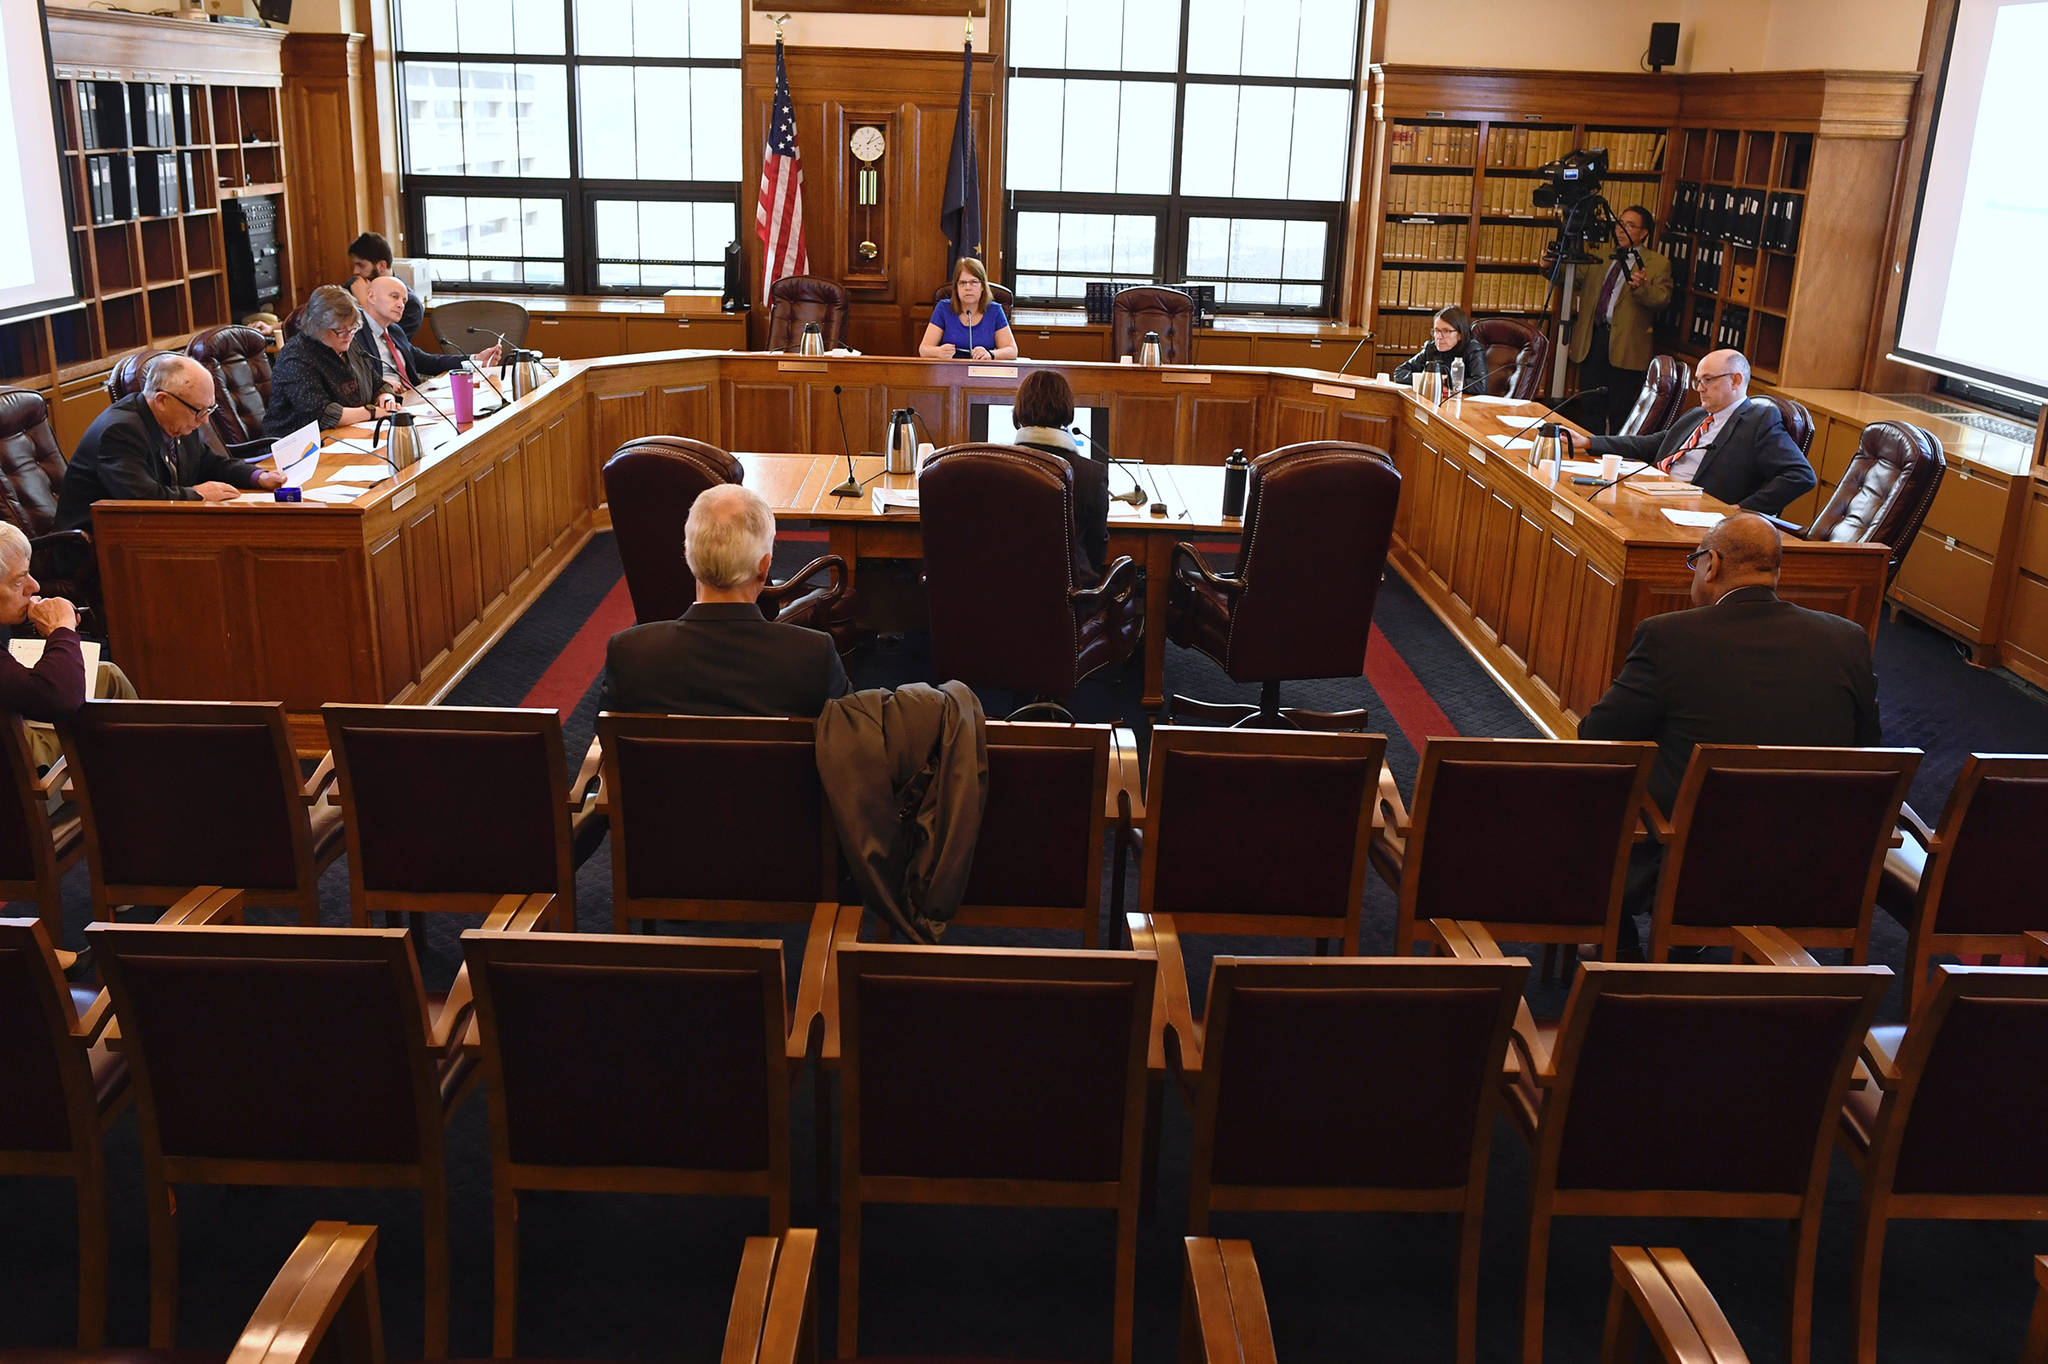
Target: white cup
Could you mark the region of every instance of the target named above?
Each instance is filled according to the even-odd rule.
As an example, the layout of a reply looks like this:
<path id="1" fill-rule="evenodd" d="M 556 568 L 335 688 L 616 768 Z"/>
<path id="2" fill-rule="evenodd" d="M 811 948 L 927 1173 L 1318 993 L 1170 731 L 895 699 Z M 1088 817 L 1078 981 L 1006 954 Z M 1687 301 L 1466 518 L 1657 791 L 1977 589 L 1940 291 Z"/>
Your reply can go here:
<path id="1" fill-rule="evenodd" d="M 1118 363 L 1124 365 L 1131 365 L 1135 363 L 1133 355 L 1126 354 L 1118 357 Z"/>
<path id="2" fill-rule="evenodd" d="M 1391 372 L 1381 372 L 1376 375 L 1378 382 L 1391 384 L 1393 381 Z"/>
<path id="3" fill-rule="evenodd" d="M 1609 453 L 1601 456 L 1600 475 L 1601 480 L 1612 480 L 1618 477 L 1620 472 L 1620 458 L 1618 454 Z"/>
<path id="4" fill-rule="evenodd" d="M 917 453 L 920 466 L 931 458 L 935 452 L 935 445 L 930 442 L 921 442 L 918 447 Z"/>

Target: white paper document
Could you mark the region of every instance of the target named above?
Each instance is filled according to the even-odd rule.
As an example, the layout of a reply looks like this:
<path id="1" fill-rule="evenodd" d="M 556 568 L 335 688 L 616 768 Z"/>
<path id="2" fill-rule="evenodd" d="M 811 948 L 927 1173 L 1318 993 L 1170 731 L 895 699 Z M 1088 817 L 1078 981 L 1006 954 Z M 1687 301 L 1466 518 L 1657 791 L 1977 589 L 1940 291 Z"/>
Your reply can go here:
<path id="1" fill-rule="evenodd" d="M 1719 524 L 1724 518 L 1721 513 L 1670 508 L 1661 508 L 1663 515 L 1675 524 L 1684 527 L 1706 528 Z"/>
<path id="2" fill-rule="evenodd" d="M 25 667 L 33 668 L 39 663 L 44 653 L 46 640 L 21 638 L 8 640 L 8 650 L 14 659 Z M 89 679 L 96 679 L 101 655 L 101 644 L 97 641 L 81 639 L 79 643 L 85 675 Z"/>
<path id="3" fill-rule="evenodd" d="M 1499 434 L 1488 436 L 1489 441 L 1503 449 L 1518 450 L 1528 450 L 1533 449 L 1533 438 L 1517 438 Z"/>
<path id="4" fill-rule="evenodd" d="M 362 464 L 347 466 L 329 475 L 325 483 L 349 483 L 374 484 L 392 476 L 391 471 L 385 466 L 377 464 Z"/>
<path id="5" fill-rule="evenodd" d="M 274 441 L 271 456 L 278 471 L 285 474 L 289 483 L 294 473 L 311 474 L 313 467 L 302 467 L 309 456 L 315 455 L 320 447 L 320 433 L 317 422 L 308 424 Z"/>
<path id="6" fill-rule="evenodd" d="M 893 489 L 877 487 L 872 490 L 871 504 L 874 514 L 886 514 L 894 512 L 914 512 L 918 510 L 919 496 L 917 489 Z"/>
<path id="7" fill-rule="evenodd" d="M 1481 403 L 1499 404 L 1518 403 L 1525 400 L 1504 396 L 1497 396 L 1486 394 L 1462 394 L 1463 400 Z"/>
<path id="8" fill-rule="evenodd" d="M 302 496 L 307 500 L 330 504 L 344 504 L 353 503 L 365 490 L 349 484 L 329 484 L 304 490 Z"/>
<path id="9" fill-rule="evenodd" d="M 1505 425 L 1525 430 L 1540 425 L 1546 418 L 1539 416 L 1525 416 L 1509 414 L 1503 414 L 1497 419 Z"/>

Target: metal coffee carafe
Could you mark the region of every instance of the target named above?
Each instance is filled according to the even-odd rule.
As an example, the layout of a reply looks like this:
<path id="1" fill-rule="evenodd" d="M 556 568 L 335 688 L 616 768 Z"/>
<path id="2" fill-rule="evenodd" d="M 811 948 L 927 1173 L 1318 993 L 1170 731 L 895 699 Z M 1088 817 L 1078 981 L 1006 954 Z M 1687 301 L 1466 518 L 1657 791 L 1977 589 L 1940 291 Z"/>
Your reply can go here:
<path id="1" fill-rule="evenodd" d="M 395 470 L 402 470 L 418 462 L 423 453 L 413 413 L 398 411 L 376 419 L 371 432 L 371 443 L 374 450 L 380 442 L 379 438 L 388 423 L 390 429 L 385 454 Z"/>
<path id="2" fill-rule="evenodd" d="M 1556 483 L 1563 461 L 1576 457 L 1577 448 L 1573 434 L 1553 421 L 1539 424 L 1533 443 L 1531 462 L 1550 482 Z"/>
<path id="3" fill-rule="evenodd" d="M 1424 368 L 1415 372 L 1413 378 L 1415 391 L 1420 401 L 1433 405 L 1440 403 L 1444 385 L 1442 373 L 1433 368 Z"/>
<path id="4" fill-rule="evenodd" d="M 500 377 L 509 385 L 510 398 L 515 401 L 526 396 L 547 381 L 548 376 L 541 364 L 540 352 L 508 347 L 501 355 Z"/>
<path id="5" fill-rule="evenodd" d="M 818 322 L 805 322 L 800 336 L 799 353 L 806 356 L 821 356 L 824 352 L 822 332 Z"/>
<path id="6" fill-rule="evenodd" d="M 916 469 L 917 441 L 915 408 L 906 407 L 893 410 L 885 450 L 885 471 L 890 474 L 912 474 Z"/>
<path id="7" fill-rule="evenodd" d="M 1161 339 L 1157 331 L 1149 331 L 1144 334 L 1136 354 L 1136 362 L 1139 366 L 1158 367 L 1162 364 Z"/>

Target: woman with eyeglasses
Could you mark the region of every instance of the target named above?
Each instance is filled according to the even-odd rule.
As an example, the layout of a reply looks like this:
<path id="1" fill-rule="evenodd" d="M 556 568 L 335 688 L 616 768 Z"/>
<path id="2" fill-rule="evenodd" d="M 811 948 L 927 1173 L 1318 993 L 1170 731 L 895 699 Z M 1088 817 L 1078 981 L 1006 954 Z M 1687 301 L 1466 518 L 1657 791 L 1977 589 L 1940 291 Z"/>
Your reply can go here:
<path id="1" fill-rule="evenodd" d="M 1454 306 L 1439 311 L 1432 319 L 1432 341 L 1395 369 L 1392 376 L 1395 383 L 1408 384 L 1420 370 L 1435 370 L 1448 380 L 1451 365 L 1456 359 L 1465 362 L 1463 394 L 1486 394 L 1488 377 L 1485 350 L 1474 337 L 1472 319 L 1461 309 Z"/>
<path id="2" fill-rule="evenodd" d="M 323 431 L 337 426 L 363 424 L 397 409 L 395 393 L 384 385 L 372 356 L 352 343 L 365 319 L 352 296 L 341 287 L 329 285 L 316 288 L 300 312 L 297 332 L 283 345 L 274 363 L 263 425 L 266 436 L 281 437 L 315 421 Z"/>

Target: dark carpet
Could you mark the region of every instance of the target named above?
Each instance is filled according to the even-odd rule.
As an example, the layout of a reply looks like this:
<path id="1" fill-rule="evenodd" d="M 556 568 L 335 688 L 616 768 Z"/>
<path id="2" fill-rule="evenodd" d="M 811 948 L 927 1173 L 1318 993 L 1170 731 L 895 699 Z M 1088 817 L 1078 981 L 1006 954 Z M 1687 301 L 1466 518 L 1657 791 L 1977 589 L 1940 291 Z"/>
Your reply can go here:
<path id="1" fill-rule="evenodd" d="M 865 1221 L 861 1334 L 867 1352 L 1097 1360 L 1108 1357 L 1112 1223 L 1104 1214 L 939 1208 L 872 1208 Z M 662 1360 L 715 1358 L 742 1237 L 766 1229 L 758 1206 L 716 1200 L 535 1194 L 522 1204 L 522 1354 Z M 1283 1360 L 1450 1358 L 1456 1230 L 1447 1216 L 1223 1215 L 1215 1230 L 1254 1240 Z M 420 1338 L 418 1197 L 357 1191 L 187 1190 L 181 1194 L 182 1344 L 225 1350 L 290 1248 L 313 1220 L 337 1217 L 379 1224 L 383 1299 L 394 1358 L 416 1354 Z M 1894 1228 L 1886 1261 L 1881 1353 L 1889 1361 L 2014 1358 L 2032 1295 L 2031 1256 L 2048 1250 L 2048 1226 L 1998 1223 L 1907 1223 Z M 1551 1237 L 1548 1346 L 1551 1359 L 1589 1359 L 1596 1354 L 1607 1291 L 1606 1246 L 1620 1242 L 1679 1245 L 1695 1259 L 1757 1361 L 1780 1360 L 1789 1235 L 1781 1223 L 1565 1220 Z M 1968 751 L 2048 751 L 2048 700 L 2008 676 L 1971 669 L 1940 633 L 1904 619 L 1883 625 L 1878 652 L 1887 740 L 1928 751 L 1913 796 L 1922 813 L 1934 818 Z M 69 1342 L 74 1318 L 75 1248 L 71 1196 L 55 1181 L 0 1179 L 0 1347 Z M 609 536 L 598 536 L 449 697 L 450 704 L 519 705 L 543 685 L 559 687 L 564 645 L 602 615 L 620 574 Z M 1394 578 L 1380 597 L 1373 668 L 1398 679 L 1408 669 L 1458 733 L 1527 736 L 1536 731 L 1405 584 Z M 1137 1359 L 1175 1358 L 1188 1169 L 1189 1117 L 1168 1087 L 1157 1204 L 1142 1220 L 1138 1277 Z M 477 1096 L 450 1126 L 456 1355 L 488 1353 L 491 1296 L 487 1106 Z M 1480 1350 L 1486 1361 L 1516 1358 L 1529 1158 L 1504 1122 L 1494 1133 L 1482 1264 Z M 108 1145 L 114 1250 L 111 1340 L 136 1345 L 146 1338 L 148 1268 L 138 1143 L 132 1114 L 116 1125 Z M 1858 1180 L 1839 1156 L 1832 1171 L 1819 1268 L 1814 1359 L 1849 1357 L 1848 1284 Z M 830 1353 L 837 1220 L 814 1189 L 812 1088 L 793 1091 L 796 1224 L 821 1226 L 821 1319 Z M 1326 710 L 1365 705 L 1389 738 L 1389 760 L 1404 789 L 1412 789 L 1420 733 L 1403 733 L 1375 686 L 1363 678 L 1289 686 L 1287 702 Z M 928 644 L 916 634 L 870 642 L 850 662 L 856 687 L 928 678 Z M 1081 720 L 1127 722 L 1148 740 L 1136 665 L 1085 684 L 1073 707 Z M 1207 699 L 1254 699 L 1202 657 L 1169 646 L 1168 690 Z M 430 987 L 445 985 L 459 960 L 458 932 L 472 921 L 444 915 L 429 925 L 421 967 Z M 1200 996 L 1212 954 L 1308 952 L 1309 943 L 1214 939 L 1190 941 L 1190 981 Z M 609 849 L 579 874 L 579 922 L 586 931 L 610 928 Z M 1364 950 L 1390 951 L 1395 899 L 1375 877 L 1367 879 Z M 564 716 L 571 759 L 588 745 L 599 700 L 593 684 Z M 83 869 L 66 884 L 67 936 L 75 941 L 88 917 Z M 322 884 L 327 921 L 346 922 L 346 869 L 337 863 Z M 1063 945 L 1061 935 L 984 931 L 948 941 Z M 1904 936 L 1880 914 L 1876 959 L 1898 969 Z M 785 572 L 819 547 L 791 541 L 777 555 Z M 795 930 L 783 936 L 792 966 L 802 945 Z M 1010 700 L 991 693 L 983 702 L 1000 715 Z M 1534 987 L 1554 1006 L 1562 985 Z"/>

